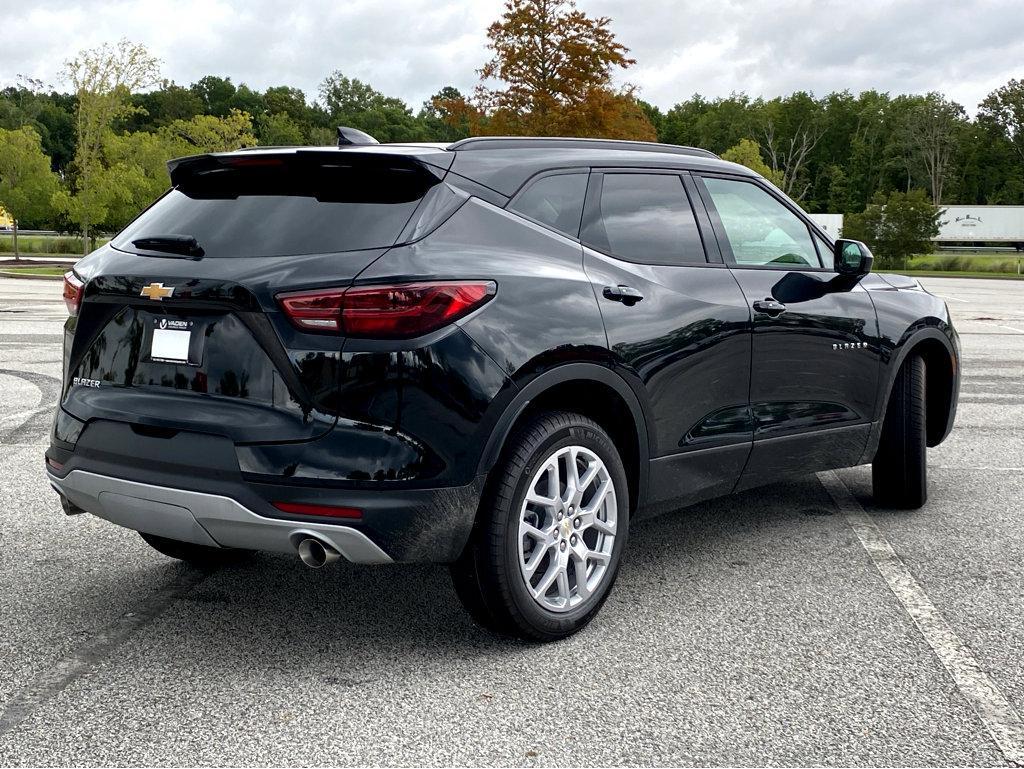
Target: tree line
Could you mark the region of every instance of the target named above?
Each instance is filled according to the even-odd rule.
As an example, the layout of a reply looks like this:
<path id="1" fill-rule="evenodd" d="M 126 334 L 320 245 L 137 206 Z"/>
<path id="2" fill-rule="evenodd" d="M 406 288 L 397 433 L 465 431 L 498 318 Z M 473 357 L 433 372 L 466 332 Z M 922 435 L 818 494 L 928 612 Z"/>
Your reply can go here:
<path id="1" fill-rule="evenodd" d="M 860 214 L 898 194 L 920 191 L 926 204 L 1024 204 L 1024 82 L 1015 79 L 986 96 L 972 118 L 962 106 L 937 93 L 895 96 L 877 91 L 832 93 L 819 97 L 805 91 L 769 99 L 740 93 L 713 99 L 695 95 L 664 111 L 642 100 L 635 86 L 613 86 L 614 76 L 636 63 L 613 34 L 609 17 L 589 17 L 568 0 L 508 0 L 503 14 L 487 29 L 490 57 L 478 71 L 481 83 L 468 95 L 448 85 L 417 107 L 340 71 L 327 74 L 314 95 L 284 84 L 261 91 L 212 73 L 186 86 L 161 78 L 159 62 L 142 46 L 125 41 L 82 52 L 64 66 L 62 89 L 26 78 L 0 92 L 0 203 L 25 227 L 47 227 L 86 234 L 119 229 L 168 186 L 165 162 L 172 157 L 258 145 L 331 145 L 337 124 L 357 127 L 383 142 L 452 141 L 471 135 L 572 135 L 646 140 L 703 147 L 761 172 L 810 211 Z"/>

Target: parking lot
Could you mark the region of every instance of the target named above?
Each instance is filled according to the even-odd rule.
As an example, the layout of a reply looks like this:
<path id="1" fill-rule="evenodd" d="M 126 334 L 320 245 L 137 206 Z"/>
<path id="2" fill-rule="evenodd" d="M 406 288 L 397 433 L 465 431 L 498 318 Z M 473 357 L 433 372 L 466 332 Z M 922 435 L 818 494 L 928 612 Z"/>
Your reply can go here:
<path id="1" fill-rule="evenodd" d="M 154 553 L 136 534 L 87 516 L 65 517 L 45 479 L 42 454 L 59 388 L 63 307 L 59 282 L 0 279 L 0 764 L 394 764 L 575 765 L 579 764 L 1024 765 L 1024 443 L 1024 282 L 934 278 L 923 283 L 948 301 L 963 339 L 964 371 L 958 419 L 950 439 L 929 454 L 930 502 L 919 512 L 888 512 L 871 507 L 869 467 L 822 474 L 682 510 L 635 526 L 615 591 L 592 626 L 571 640 L 543 647 L 494 639 L 465 617 L 443 567 L 405 566 L 305 569 L 296 558 L 267 555 L 213 573 L 196 572 Z"/>

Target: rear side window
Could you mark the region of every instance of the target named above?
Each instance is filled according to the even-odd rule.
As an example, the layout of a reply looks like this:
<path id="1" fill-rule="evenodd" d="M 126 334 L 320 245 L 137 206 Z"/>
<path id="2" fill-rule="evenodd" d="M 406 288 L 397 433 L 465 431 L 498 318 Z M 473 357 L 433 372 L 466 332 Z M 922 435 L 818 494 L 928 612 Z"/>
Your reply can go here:
<path id="1" fill-rule="evenodd" d="M 658 265 L 705 264 L 706 260 L 700 234 L 690 202 L 680 176 L 667 174 L 633 174 L 609 173 L 604 175 L 597 210 L 588 212 L 581 236 L 583 242 L 597 249 L 629 261 Z"/>
<path id="2" fill-rule="evenodd" d="M 510 207 L 514 211 L 572 237 L 578 237 L 585 196 L 588 175 L 584 173 L 569 173 L 543 177 L 535 182 L 514 200 Z"/>
<path id="3" fill-rule="evenodd" d="M 219 165 L 192 173 L 121 232 L 112 243 L 117 248 L 130 251 L 139 250 L 132 242 L 143 238 L 192 237 L 208 257 L 261 257 L 340 252 L 392 246 L 430 187 L 436 182 L 426 170 L 375 163 L 370 166 L 338 159 L 333 165 L 301 159 L 264 158 L 256 157 L 237 160 L 237 165 Z"/>

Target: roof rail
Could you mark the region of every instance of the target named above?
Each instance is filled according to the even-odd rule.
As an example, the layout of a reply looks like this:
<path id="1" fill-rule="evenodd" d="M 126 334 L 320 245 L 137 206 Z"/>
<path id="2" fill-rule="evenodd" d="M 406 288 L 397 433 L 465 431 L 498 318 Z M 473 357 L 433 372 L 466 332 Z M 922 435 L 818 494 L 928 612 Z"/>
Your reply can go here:
<path id="1" fill-rule="evenodd" d="M 448 145 L 447 149 L 454 151 L 481 150 L 564 148 L 571 149 L 602 149 L 647 152 L 658 152 L 671 154 L 718 158 L 716 154 L 704 149 L 678 145 L 653 142 L 591 138 L 551 137 L 471 137 Z"/>

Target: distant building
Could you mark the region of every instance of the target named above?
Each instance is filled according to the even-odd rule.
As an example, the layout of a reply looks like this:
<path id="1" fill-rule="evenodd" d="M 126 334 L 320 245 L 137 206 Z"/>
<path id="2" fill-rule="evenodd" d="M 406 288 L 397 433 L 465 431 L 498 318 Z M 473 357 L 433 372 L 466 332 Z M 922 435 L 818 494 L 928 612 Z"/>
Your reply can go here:
<path id="1" fill-rule="evenodd" d="M 0 205 L 0 230 L 9 230 L 13 229 L 14 223 L 13 217 Z"/>

